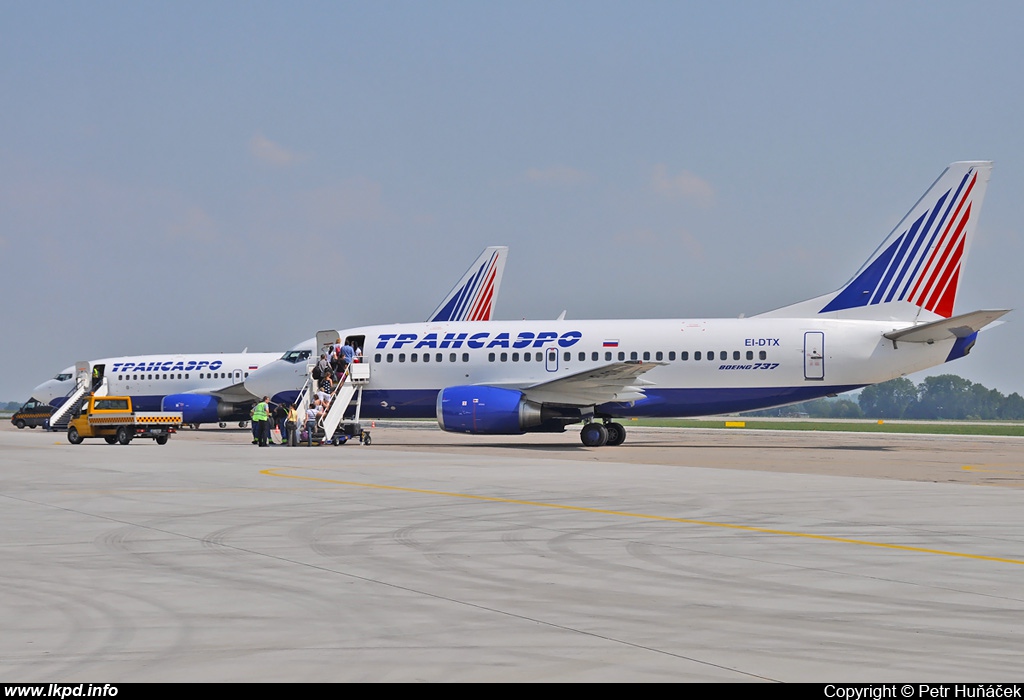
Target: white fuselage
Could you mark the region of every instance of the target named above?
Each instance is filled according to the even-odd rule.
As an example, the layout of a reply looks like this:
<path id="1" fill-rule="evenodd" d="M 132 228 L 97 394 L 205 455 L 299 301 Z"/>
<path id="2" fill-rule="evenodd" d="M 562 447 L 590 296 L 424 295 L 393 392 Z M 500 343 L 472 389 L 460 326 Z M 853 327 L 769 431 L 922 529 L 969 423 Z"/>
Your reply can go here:
<path id="1" fill-rule="evenodd" d="M 541 321 L 407 324 L 363 327 L 338 332 L 341 337 L 362 337 L 363 361 L 370 364 L 370 379 L 364 389 L 363 416 L 433 417 L 437 391 L 456 385 L 488 385 L 521 390 L 592 369 L 626 361 L 662 363 L 643 375 L 642 388 L 647 396 L 635 402 L 606 404 L 601 412 L 613 415 L 685 416 L 715 414 L 789 403 L 839 392 L 882 381 L 940 364 L 948 358 L 955 341 L 895 345 L 881 334 L 910 325 L 904 322 L 824 319 L 747 318 L 743 319 Z M 249 375 L 245 386 L 252 393 L 292 400 L 306 379 L 306 363 L 289 364 L 277 361 Z"/>
<path id="2" fill-rule="evenodd" d="M 194 354 L 123 356 L 90 361 L 90 368 L 100 367 L 106 382 L 106 394 L 131 396 L 137 410 L 151 411 L 160 410 L 163 397 L 176 394 L 198 394 L 218 392 L 234 385 L 241 386 L 248 374 L 278 359 L 282 353 L 215 353 L 211 354 Z M 73 365 L 60 373 L 55 378 L 41 384 L 33 390 L 32 397 L 39 401 L 52 404 L 61 400 L 72 391 L 75 385 L 75 369 Z"/>

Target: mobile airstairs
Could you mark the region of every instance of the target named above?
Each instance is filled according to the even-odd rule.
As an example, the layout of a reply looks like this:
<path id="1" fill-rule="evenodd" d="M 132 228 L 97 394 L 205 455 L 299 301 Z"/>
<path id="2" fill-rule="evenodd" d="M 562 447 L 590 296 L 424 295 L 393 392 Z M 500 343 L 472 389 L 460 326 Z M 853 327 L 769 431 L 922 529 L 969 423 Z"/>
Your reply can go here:
<path id="1" fill-rule="evenodd" d="M 104 396 L 108 394 L 107 378 L 102 376 L 94 381 L 91 368 L 89 362 L 77 362 L 75 369 L 76 384 L 63 403 L 52 413 L 47 422 L 45 428 L 51 431 L 59 431 L 66 430 L 71 419 L 75 416 L 90 394 L 98 396 Z"/>
<path id="2" fill-rule="evenodd" d="M 342 444 L 350 438 L 358 438 L 363 445 L 371 444 L 370 433 L 362 428 L 360 420 L 363 388 L 370 380 L 370 365 L 356 361 L 350 365 L 330 393 L 328 410 L 318 418 L 315 431 L 307 436 L 307 445 L 313 442 Z M 301 431 L 306 425 L 306 411 L 317 395 L 317 383 L 312 376 L 314 366 L 310 365 L 308 369 L 309 375 L 302 389 L 297 410 Z M 355 401 L 354 414 L 350 419 L 345 420 L 345 414 L 349 412 L 354 397 Z"/>

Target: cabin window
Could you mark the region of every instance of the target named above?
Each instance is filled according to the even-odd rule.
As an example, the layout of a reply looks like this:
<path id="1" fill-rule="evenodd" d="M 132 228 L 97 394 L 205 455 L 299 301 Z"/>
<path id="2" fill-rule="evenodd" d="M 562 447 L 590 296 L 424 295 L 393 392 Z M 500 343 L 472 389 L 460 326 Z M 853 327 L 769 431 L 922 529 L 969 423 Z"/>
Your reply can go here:
<path id="1" fill-rule="evenodd" d="M 713 351 L 708 351 L 707 355 L 707 359 L 710 361 L 714 361 L 715 357 L 715 352 Z"/>
<path id="2" fill-rule="evenodd" d="M 612 352 L 610 351 L 606 351 L 605 354 L 605 361 L 611 361 L 612 359 Z"/>
<path id="3" fill-rule="evenodd" d="M 468 363 L 470 358 L 469 353 L 463 353 L 462 356 L 462 360 L 464 363 Z M 453 356 L 453 362 L 454 360 L 454 354 Z"/>
<path id="4" fill-rule="evenodd" d="M 500 355 L 500 361 L 503 362 L 507 362 L 508 360 L 508 353 L 504 352 L 503 351 Z"/>
<path id="5" fill-rule="evenodd" d="M 571 353 L 567 351 L 563 353 L 563 360 L 568 363 L 571 359 Z"/>
<path id="6" fill-rule="evenodd" d="M 488 354 L 488 361 L 490 362 L 494 362 L 496 358 L 495 352 L 494 354 L 493 352 Z"/>
<path id="7" fill-rule="evenodd" d="M 410 357 L 410 361 L 414 363 L 417 362 L 418 357 L 418 353 L 412 353 Z"/>
<path id="8" fill-rule="evenodd" d="M 694 361 L 698 361 L 702 359 L 702 353 L 699 351 L 695 351 L 694 354 Z"/>
<path id="9" fill-rule="evenodd" d="M 398 361 L 399 363 L 403 363 L 406 361 L 406 357 L 405 353 L 399 353 L 398 356 Z"/>
<path id="10" fill-rule="evenodd" d="M 651 356 L 650 352 L 646 350 L 643 354 L 643 360 L 645 361 L 649 361 Z"/>
<path id="11" fill-rule="evenodd" d="M 388 353 L 386 358 L 386 362 L 391 363 L 394 361 L 394 357 L 393 353 Z"/>
<path id="12" fill-rule="evenodd" d="M 726 351 L 720 351 L 720 355 L 719 356 L 720 360 L 724 361 L 728 359 L 728 352 Z"/>
<path id="13" fill-rule="evenodd" d="M 761 350 L 763 351 L 759 351 L 759 359 L 761 360 L 765 360 L 767 356 L 766 351 Z"/>
<path id="14" fill-rule="evenodd" d="M 676 352 L 671 350 L 668 354 L 668 358 L 671 362 L 676 360 Z"/>
<path id="15" fill-rule="evenodd" d="M 618 358 L 620 361 L 624 361 L 625 359 L 625 352 L 621 351 L 619 352 L 618 353 Z"/>

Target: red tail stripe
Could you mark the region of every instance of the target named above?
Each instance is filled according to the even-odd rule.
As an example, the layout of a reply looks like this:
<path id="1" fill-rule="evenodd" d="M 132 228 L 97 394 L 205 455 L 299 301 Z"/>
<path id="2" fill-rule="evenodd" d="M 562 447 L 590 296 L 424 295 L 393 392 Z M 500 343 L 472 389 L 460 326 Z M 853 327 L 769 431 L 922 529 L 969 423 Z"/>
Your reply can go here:
<path id="1" fill-rule="evenodd" d="M 937 254 L 943 247 L 947 239 L 947 236 L 951 228 L 958 217 L 961 209 L 969 197 L 977 178 L 976 172 L 963 196 L 958 204 L 954 213 L 947 224 L 946 228 L 941 237 L 938 245 L 932 250 L 928 260 L 909 295 L 907 298 L 913 299 L 926 276 L 928 270 Z"/>
<path id="2" fill-rule="evenodd" d="M 933 311 L 946 288 L 952 274 L 959 269 L 965 242 L 964 238 L 961 237 L 952 258 L 948 261 L 948 266 L 943 270 L 943 274 L 929 296 L 926 308 Z"/>
<path id="3" fill-rule="evenodd" d="M 926 284 L 922 289 L 921 296 L 917 303 L 931 310 L 932 303 L 937 296 L 935 283 L 937 279 L 944 278 L 948 273 L 947 264 L 952 265 L 958 264 L 963 248 L 963 231 L 970 217 L 971 205 L 969 204 L 963 216 L 960 220 L 950 243 L 946 246 L 932 271 Z M 922 303 L 926 296 L 929 303 Z M 954 245 L 959 238 L 959 246 Z M 951 251 L 955 257 L 950 258 Z"/>
<path id="4" fill-rule="evenodd" d="M 958 278 L 961 267 L 958 265 L 947 288 L 934 312 L 944 317 L 948 318 L 952 316 L 958 282 Z"/>
<path id="5" fill-rule="evenodd" d="M 483 307 L 489 300 L 493 292 L 493 283 L 496 271 L 493 265 L 491 266 L 485 284 L 474 303 L 467 318 L 472 321 L 485 320 L 479 317 Z"/>

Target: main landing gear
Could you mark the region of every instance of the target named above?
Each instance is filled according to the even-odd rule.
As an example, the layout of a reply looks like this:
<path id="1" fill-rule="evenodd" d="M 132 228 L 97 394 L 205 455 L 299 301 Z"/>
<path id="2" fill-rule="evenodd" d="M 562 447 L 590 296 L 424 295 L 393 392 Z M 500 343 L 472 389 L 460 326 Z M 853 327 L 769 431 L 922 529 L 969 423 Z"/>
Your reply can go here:
<path id="1" fill-rule="evenodd" d="M 625 441 L 626 433 L 625 428 L 619 423 L 608 421 L 603 423 L 592 422 L 585 424 L 581 430 L 580 436 L 583 444 L 588 447 L 613 446 L 621 445 Z"/>

